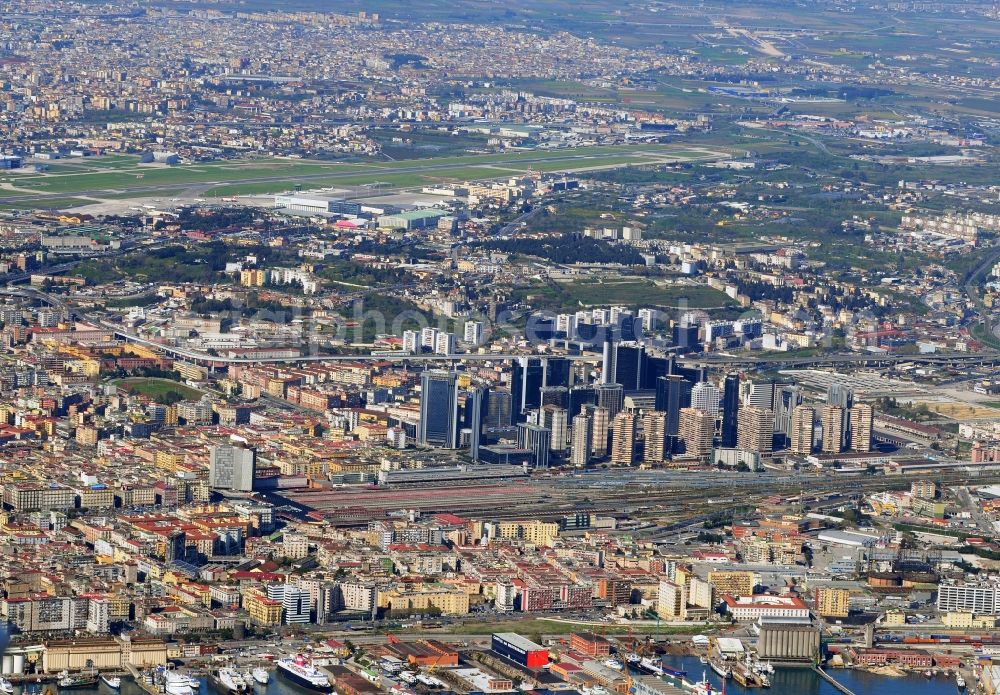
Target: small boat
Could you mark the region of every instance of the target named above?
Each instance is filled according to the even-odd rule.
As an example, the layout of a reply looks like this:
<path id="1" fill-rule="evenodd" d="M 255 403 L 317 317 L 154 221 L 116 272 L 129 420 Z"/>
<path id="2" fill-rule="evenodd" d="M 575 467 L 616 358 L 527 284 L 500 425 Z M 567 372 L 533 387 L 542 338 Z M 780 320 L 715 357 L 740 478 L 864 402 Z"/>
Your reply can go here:
<path id="1" fill-rule="evenodd" d="M 667 669 L 651 658 L 645 657 L 640 660 L 638 665 L 640 669 L 656 675 L 661 676 L 667 673 Z"/>
<path id="2" fill-rule="evenodd" d="M 668 666 L 663 665 L 660 670 L 662 673 L 657 675 L 665 675 L 670 676 L 676 678 L 683 678 L 687 675 L 686 671 L 680 669 L 676 669 Z"/>
<path id="3" fill-rule="evenodd" d="M 703 655 L 702 654 L 699 658 L 700 663 L 703 665 L 707 665 L 709 664 L 709 660 L 707 656 Z"/>
<path id="4" fill-rule="evenodd" d="M 959 690 L 966 690 L 967 684 L 965 680 L 960 673 L 956 672 L 956 685 Z"/>
<path id="5" fill-rule="evenodd" d="M 12 683 L 7 679 L 3 677 L 0 677 L 0 692 L 1 692 L 7 695 L 13 695 L 14 691 L 14 687 Z"/>
<path id="6" fill-rule="evenodd" d="M 621 661 L 613 658 L 609 658 L 604 661 L 604 665 L 609 668 L 615 670 L 621 671 L 624 667 Z"/>
<path id="7" fill-rule="evenodd" d="M 120 690 L 121 684 L 121 678 L 116 676 L 101 675 L 100 678 L 101 682 L 109 688 L 116 691 Z"/>
<path id="8" fill-rule="evenodd" d="M 98 677 L 96 673 L 86 673 L 70 674 L 64 670 L 57 681 L 57 686 L 61 689 L 77 689 L 92 688 L 98 684 Z"/>
<path id="9" fill-rule="evenodd" d="M 269 681 L 269 672 L 261 666 L 258 666 L 253 669 L 251 673 L 253 680 L 262 685 L 266 685 Z"/>
<path id="10" fill-rule="evenodd" d="M 925 678 L 929 679 L 933 678 L 934 674 L 931 670 L 924 670 L 923 674 Z"/>
<path id="11" fill-rule="evenodd" d="M 720 662 L 714 660 L 710 660 L 709 665 L 712 670 L 723 679 L 729 679 L 732 675 L 730 667 L 724 665 Z"/>
<path id="12" fill-rule="evenodd" d="M 231 668 L 221 668 L 210 674 L 209 680 L 215 687 L 226 695 L 237 695 L 246 691 L 249 687 L 239 672 Z"/>

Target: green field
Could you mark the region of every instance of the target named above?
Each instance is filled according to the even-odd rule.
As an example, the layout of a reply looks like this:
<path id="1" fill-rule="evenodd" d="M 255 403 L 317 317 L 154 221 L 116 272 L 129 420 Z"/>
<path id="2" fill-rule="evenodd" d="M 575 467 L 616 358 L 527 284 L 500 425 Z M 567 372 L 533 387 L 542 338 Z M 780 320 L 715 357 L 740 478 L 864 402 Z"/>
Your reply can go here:
<path id="1" fill-rule="evenodd" d="M 133 394 L 144 395 L 156 400 L 176 394 L 172 399 L 176 400 L 198 400 L 203 396 L 203 392 L 176 381 L 158 378 L 127 378 L 112 381 L 118 388 Z"/>
<path id="2" fill-rule="evenodd" d="M 42 200 L 33 198 L 28 200 L 17 200 L 16 198 L 4 202 L 0 202 L 0 209 L 13 209 L 24 210 L 43 209 L 56 210 L 80 206 L 92 202 L 80 198 L 60 197 L 53 197 Z"/>
<path id="3" fill-rule="evenodd" d="M 698 285 L 673 285 L 657 284 L 651 280 L 638 277 L 628 277 L 618 280 L 591 280 L 541 285 L 519 290 L 517 294 L 536 307 L 554 310 L 566 310 L 584 307 L 619 305 L 634 307 L 651 307 L 697 309 L 718 309 L 733 306 L 734 302 L 725 294 L 709 287 Z"/>
<path id="4" fill-rule="evenodd" d="M 704 286 L 660 286 L 648 281 L 637 279 L 628 279 L 619 281 L 591 282 L 576 282 L 563 287 L 573 303 L 588 306 L 616 304 L 671 307 L 681 305 L 686 300 L 690 308 L 719 308 L 730 304 L 731 300 L 722 292 Z"/>

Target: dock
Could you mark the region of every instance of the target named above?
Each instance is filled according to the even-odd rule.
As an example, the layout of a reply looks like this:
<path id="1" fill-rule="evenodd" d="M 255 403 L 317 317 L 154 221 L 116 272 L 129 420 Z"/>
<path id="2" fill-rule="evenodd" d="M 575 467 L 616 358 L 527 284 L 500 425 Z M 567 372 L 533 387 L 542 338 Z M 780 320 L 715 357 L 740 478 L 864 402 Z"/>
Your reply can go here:
<path id="1" fill-rule="evenodd" d="M 155 682 L 151 683 L 146 681 L 141 672 L 132 664 L 127 664 L 126 669 L 129 675 L 131 675 L 134 681 L 142 690 L 150 695 L 162 695 L 163 691 Z"/>
<path id="2" fill-rule="evenodd" d="M 752 688 L 763 687 L 763 680 L 760 675 L 743 664 L 736 662 L 731 668 L 731 673 L 734 680 L 741 686 L 745 688 Z"/>
<path id="3" fill-rule="evenodd" d="M 851 690 L 828 674 L 827 672 L 818 666 L 813 666 L 812 670 L 817 673 L 820 677 L 831 685 L 844 695 L 856 695 Z"/>
<path id="4" fill-rule="evenodd" d="M 35 673 L 33 674 L 7 674 L 5 677 L 13 684 L 28 684 L 54 682 L 57 678 L 56 674 L 42 673 Z"/>

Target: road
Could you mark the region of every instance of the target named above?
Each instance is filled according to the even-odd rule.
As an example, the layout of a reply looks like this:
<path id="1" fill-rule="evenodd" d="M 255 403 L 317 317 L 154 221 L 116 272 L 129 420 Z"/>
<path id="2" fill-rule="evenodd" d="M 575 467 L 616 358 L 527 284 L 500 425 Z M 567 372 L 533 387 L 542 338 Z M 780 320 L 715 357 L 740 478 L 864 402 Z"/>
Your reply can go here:
<path id="1" fill-rule="evenodd" d="M 812 365 L 849 364 L 868 364 L 925 363 L 979 362 L 986 363 L 1000 361 L 1000 353 L 991 351 L 978 353 L 958 352 L 942 352 L 910 355 L 892 354 L 879 355 L 870 353 L 842 353 L 824 354 L 808 357 L 783 357 L 779 354 L 755 356 L 751 355 L 686 355 L 679 358 L 679 363 L 685 366 L 704 366 L 708 367 L 734 365 L 760 366 L 770 364 L 789 367 Z"/>
<path id="2" fill-rule="evenodd" d="M 994 524 L 983 512 L 979 504 L 974 503 L 968 487 L 962 486 L 954 489 L 957 495 L 961 504 L 961 508 L 965 510 L 969 510 L 979 529 L 989 536 L 995 535 L 996 531 Z"/>
<path id="3" fill-rule="evenodd" d="M 281 364 L 346 361 L 449 362 L 510 360 L 531 355 L 507 353 L 487 354 L 471 354 L 459 353 L 448 355 L 431 354 L 365 355 L 303 355 L 292 357 L 276 357 L 257 359 L 216 356 L 200 351 L 164 345 L 131 333 L 100 318 L 80 314 L 80 318 L 113 332 L 118 338 L 154 349 L 173 356 L 218 367 L 247 364 Z M 873 355 L 864 353 L 823 355 L 805 358 L 783 358 L 779 356 L 718 356 L 702 357 L 682 356 L 679 361 L 684 366 L 774 365 L 788 367 L 827 364 L 887 364 L 904 362 L 921 363 L 939 363 L 1000 362 L 1000 353 L 936 353 L 912 355 Z M 33 290 L 37 296 L 55 306 L 64 309 L 65 303 L 57 297 Z M 596 361 L 600 358 L 596 355 L 567 355 L 566 360 Z"/>
<path id="4" fill-rule="evenodd" d="M 963 287 L 963 291 L 976 307 L 982 321 L 986 326 L 990 335 L 999 338 L 998 332 L 1000 325 L 989 325 L 989 318 L 990 314 L 979 293 L 978 278 L 1000 259 L 1000 249 L 996 249 L 985 255 L 981 262 L 973 269 L 969 273 Z"/>

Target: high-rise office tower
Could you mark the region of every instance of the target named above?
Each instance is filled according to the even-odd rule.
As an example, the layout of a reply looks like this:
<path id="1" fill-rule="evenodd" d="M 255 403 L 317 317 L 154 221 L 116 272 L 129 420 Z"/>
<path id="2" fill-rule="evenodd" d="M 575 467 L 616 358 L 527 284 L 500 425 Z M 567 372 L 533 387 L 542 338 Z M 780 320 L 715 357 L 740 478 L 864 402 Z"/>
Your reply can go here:
<path id="1" fill-rule="evenodd" d="M 773 451 L 774 427 L 774 415 L 772 410 L 755 406 L 748 406 L 739 410 L 738 421 L 738 427 L 737 448 L 758 453 L 763 457 L 769 457 Z"/>
<path id="2" fill-rule="evenodd" d="M 635 441 L 636 430 L 635 415 L 628 412 L 620 412 L 615 417 L 612 423 L 612 440 L 611 463 L 619 465 L 631 465 L 634 459 Z"/>
<path id="3" fill-rule="evenodd" d="M 209 475 L 209 484 L 211 488 L 248 492 L 252 491 L 255 474 L 256 453 L 253 449 L 227 444 L 210 446 Z"/>
<path id="4" fill-rule="evenodd" d="M 720 406 L 720 391 L 715 385 L 709 382 L 699 382 L 692 387 L 691 398 L 691 407 L 696 408 L 708 414 L 714 418 L 718 417 Z"/>
<path id="5" fill-rule="evenodd" d="M 599 458 L 607 455 L 608 449 L 608 438 L 610 423 L 610 418 L 609 411 L 605 408 L 598 406 L 585 406 L 584 411 L 588 416 L 592 423 L 592 434 L 591 438 L 592 446 L 592 456 Z"/>
<path id="6" fill-rule="evenodd" d="M 615 377 L 614 382 L 621 384 L 624 390 L 628 392 L 639 390 L 642 384 L 645 349 L 640 343 L 618 343 L 617 348 L 617 353 L 615 361 Z"/>
<path id="7" fill-rule="evenodd" d="M 568 416 L 571 420 L 581 413 L 584 406 L 596 404 L 596 389 L 591 385 L 583 385 L 580 384 L 570 387 L 568 394 L 568 403 L 567 408 L 568 412 Z"/>
<path id="8" fill-rule="evenodd" d="M 614 418 L 622 409 L 624 402 L 624 390 L 620 384 L 598 384 L 596 391 L 596 399 L 597 405 L 608 410 L 609 414 L 609 418 Z"/>
<path id="9" fill-rule="evenodd" d="M 591 420 L 588 416 L 581 414 L 573 419 L 571 446 L 570 462 L 573 466 L 584 467 L 589 464 L 592 445 L 592 425 Z"/>
<path id="10" fill-rule="evenodd" d="M 852 389 L 845 385 L 837 383 L 833 383 L 827 388 L 826 405 L 837 406 L 846 409 L 852 408 L 853 403 L 853 393 Z"/>
<path id="11" fill-rule="evenodd" d="M 703 458 L 707 457 L 712 453 L 716 419 L 715 417 L 697 408 L 691 407 L 681 409 L 679 413 L 679 437 L 683 444 L 685 454 L 691 457 Z"/>
<path id="12" fill-rule="evenodd" d="M 523 415 L 527 410 L 540 408 L 541 404 L 541 389 L 544 385 L 544 366 L 539 358 L 520 357 L 515 359 L 512 366 L 511 384 L 512 402 L 512 424 L 523 421 Z"/>
<path id="13" fill-rule="evenodd" d="M 474 387 L 465 394 L 465 406 L 463 416 L 463 423 L 470 431 L 469 445 L 470 449 L 470 456 L 473 461 L 479 461 L 479 457 L 484 417 L 488 400 L 488 390 L 483 387 Z"/>
<path id="14" fill-rule="evenodd" d="M 666 431 L 667 437 L 676 437 L 678 433 L 680 408 L 691 407 L 691 395 L 693 384 L 679 375 L 668 375 L 657 379 L 655 402 L 654 408 L 667 414 Z"/>
<path id="15" fill-rule="evenodd" d="M 551 450 L 559 452 L 565 451 L 568 434 L 567 427 L 568 423 L 567 418 L 567 411 L 563 408 L 552 405 L 542 407 L 543 425 L 552 432 L 551 443 Z"/>
<path id="16" fill-rule="evenodd" d="M 740 379 L 738 374 L 732 373 L 726 376 L 724 384 L 722 410 L 721 446 L 725 448 L 734 448 L 737 443 L 737 421 L 740 403 L 739 393 L 740 387 Z"/>
<path id="17" fill-rule="evenodd" d="M 455 372 L 432 370 L 421 373 L 420 421 L 418 426 L 417 439 L 418 443 L 425 446 L 432 446 L 450 449 L 458 448 L 458 392 Z"/>
<path id="18" fill-rule="evenodd" d="M 617 363 L 618 341 L 608 337 L 604 341 L 602 355 L 602 363 L 601 384 L 607 384 L 614 383 L 617 367 Z"/>
<path id="19" fill-rule="evenodd" d="M 845 411 L 843 407 L 835 405 L 825 405 L 820 408 L 820 419 L 822 427 L 822 442 L 821 446 L 823 453 L 839 453 L 844 450 L 843 435 L 845 428 Z"/>
<path id="20" fill-rule="evenodd" d="M 851 449 L 857 452 L 869 452 L 872 448 L 873 420 L 873 410 L 871 406 L 866 404 L 855 404 L 850 410 Z"/>
<path id="21" fill-rule="evenodd" d="M 573 384 L 572 377 L 572 362 L 568 359 L 564 357 L 548 357 L 543 360 L 544 368 L 544 386 L 549 387 L 569 387 Z"/>
<path id="22" fill-rule="evenodd" d="M 484 422 L 484 426 L 490 428 L 505 428 L 510 426 L 511 420 L 511 394 L 508 388 L 495 388 L 490 389 L 487 396 L 487 414 Z"/>
<path id="23" fill-rule="evenodd" d="M 769 409 L 773 410 L 775 390 L 776 385 L 774 381 L 755 381 L 750 383 L 750 390 L 748 394 L 746 404 L 752 406 Z"/>
<path id="24" fill-rule="evenodd" d="M 654 411 L 643 414 L 642 420 L 645 440 L 643 459 L 645 463 L 659 463 L 664 461 L 668 452 L 665 448 L 666 444 L 666 414 L 660 411 Z"/>
<path id="25" fill-rule="evenodd" d="M 554 405 L 563 408 L 567 408 L 569 391 L 565 386 L 544 386 L 540 392 L 540 403 L 542 407 L 549 405 Z"/>
<path id="26" fill-rule="evenodd" d="M 811 453 L 814 446 L 814 431 L 815 409 L 810 406 L 800 405 L 792 410 L 789 436 L 791 441 L 790 449 L 793 454 L 806 456 Z"/>
<path id="27" fill-rule="evenodd" d="M 671 328 L 671 341 L 676 350 L 681 353 L 687 353 L 701 349 L 701 344 L 699 340 L 699 329 L 698 325 L 676 324 Z"/>
<path id="28" fill-rule="evenodd" d="M 801 392 L 798 386 L 786 384 L 776 384 L 774 398 L 775 406 L 775 431 L 784 436 L 790 434 L 791 422 L 791 416 L 794 409 L 801 404 L 802 400 Z"/>
<path id="29" fill-rule="evenodd" d="M 536 469 L 544 469 L 549 467 L 549 458 L 551 447 L 551 432 L 543 426 L 526 422 L 518 424 L 518 448 L 530 451 Z"/>
<path id="30" fill-rule="evenodd" d="M 841 407 L 844 411 L 844 415 L 841 439 L 841 451 L 850 446 L 852 441 L 852 436 L 850 432 L 850 418 L 848 412 L 852 407 L 854 397 L 852 389 L 845 385 L 837 383 L 833 383 L 828 387 L 826 397 L 826 405 Z"/>
<path id="31" fill-rule="evenodd" d="M 647 354 L 644 361 L 643 370 L 643 375 L 641 383 L 641 389 L 647 390 L 656 388 L 657 378 L 673 373 L 674 363 L 674 358 L 672 355 L 668 356 L 656 356 Z"/>

